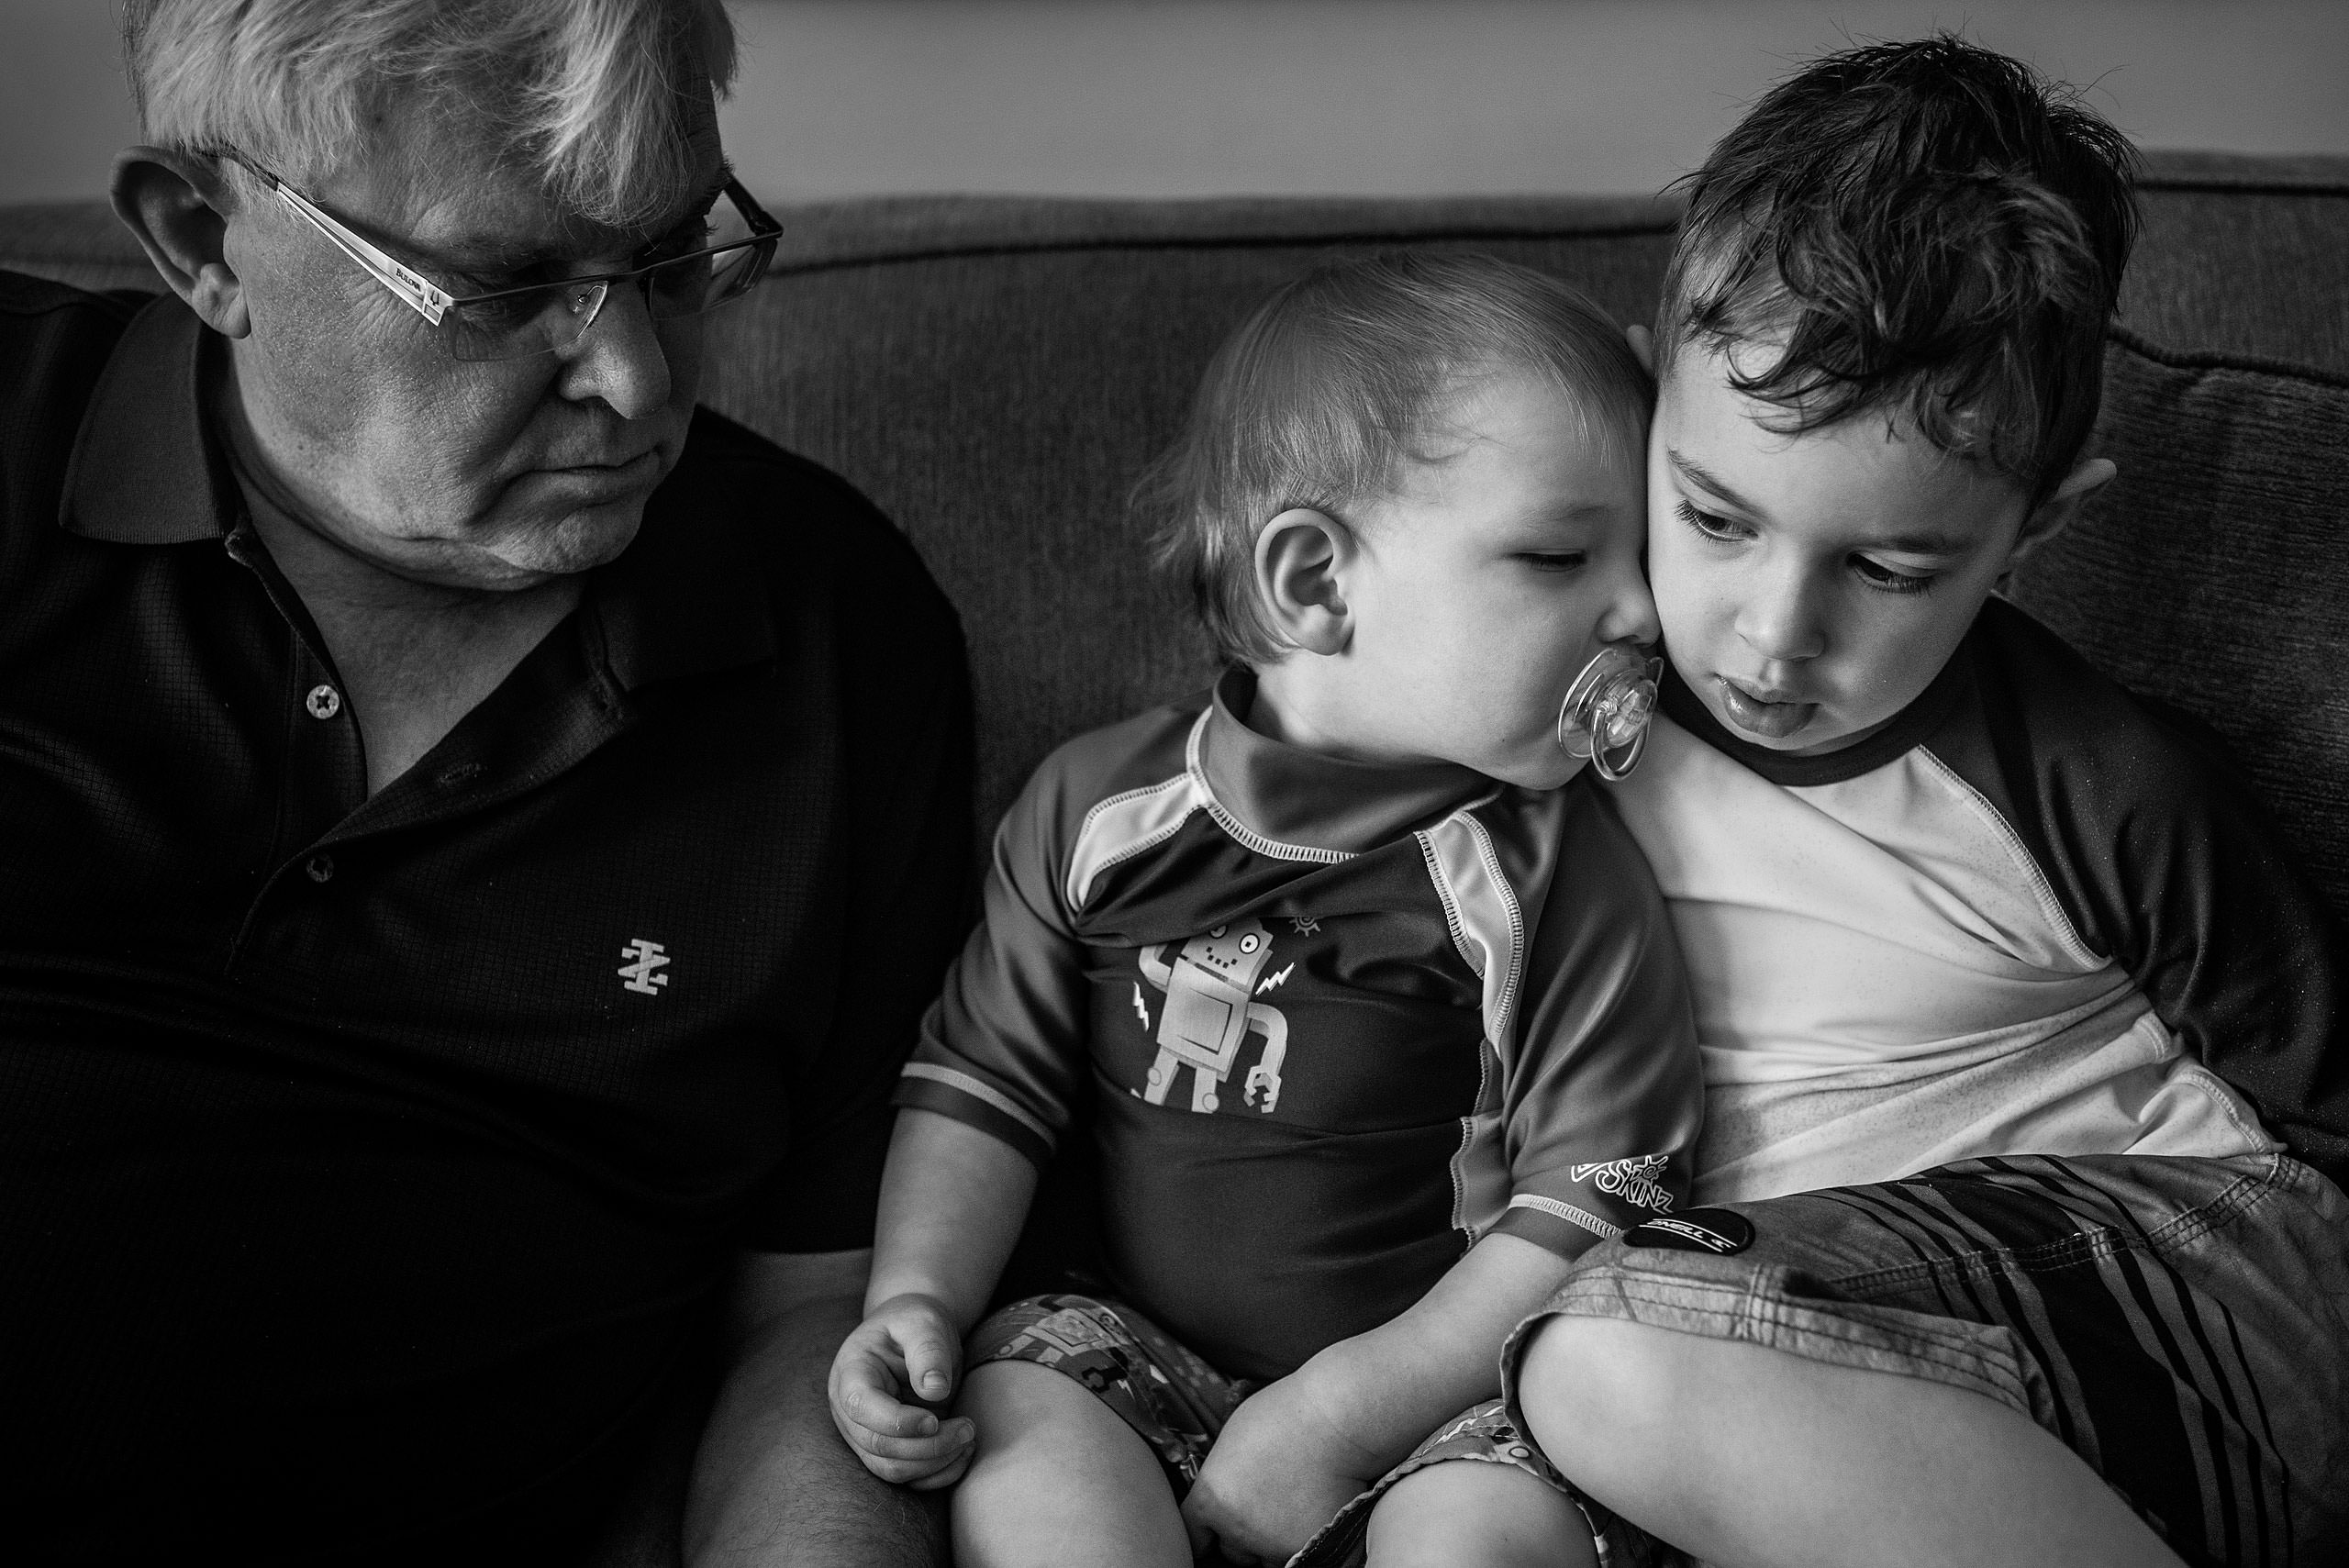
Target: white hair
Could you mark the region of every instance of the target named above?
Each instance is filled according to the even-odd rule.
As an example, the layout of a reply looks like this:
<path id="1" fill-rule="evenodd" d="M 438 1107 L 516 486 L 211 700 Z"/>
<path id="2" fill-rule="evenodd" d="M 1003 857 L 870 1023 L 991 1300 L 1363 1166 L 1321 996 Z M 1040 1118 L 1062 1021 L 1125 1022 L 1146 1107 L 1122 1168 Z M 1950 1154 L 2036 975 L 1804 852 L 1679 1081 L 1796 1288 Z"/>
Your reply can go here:
<path id="1" fill-rule="evenodd" d="M 623 228 L 649 220 L 674 203 L 696 172 L 686 138 L 685 105 L 704 85 L 722 95 L 734 75 L 737 38 L 722 0 L 125 0 L 122 12 L 127 69 L 148 141 L 185 150 L 239 149 L 291 179 L 317 178 L 366 156 L 372 116 L 399 99 L 478 118 L 504 140 L 503 151 L 537 168 L 556 201 L 588 218 Z"/>

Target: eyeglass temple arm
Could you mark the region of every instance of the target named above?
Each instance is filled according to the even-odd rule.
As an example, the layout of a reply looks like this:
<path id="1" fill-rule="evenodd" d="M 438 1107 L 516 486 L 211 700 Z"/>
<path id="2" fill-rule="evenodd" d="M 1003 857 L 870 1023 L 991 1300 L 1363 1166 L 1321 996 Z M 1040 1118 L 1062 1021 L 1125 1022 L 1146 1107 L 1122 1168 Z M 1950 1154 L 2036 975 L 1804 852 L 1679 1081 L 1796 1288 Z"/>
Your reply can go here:
<path id="1" fill-rule="evenodd" d="M 339 248 L 436 328 L 454 301 L 452 296 L 329 217 L 282 182 L 264 173 L 280 201 L 319 230 Z"/>

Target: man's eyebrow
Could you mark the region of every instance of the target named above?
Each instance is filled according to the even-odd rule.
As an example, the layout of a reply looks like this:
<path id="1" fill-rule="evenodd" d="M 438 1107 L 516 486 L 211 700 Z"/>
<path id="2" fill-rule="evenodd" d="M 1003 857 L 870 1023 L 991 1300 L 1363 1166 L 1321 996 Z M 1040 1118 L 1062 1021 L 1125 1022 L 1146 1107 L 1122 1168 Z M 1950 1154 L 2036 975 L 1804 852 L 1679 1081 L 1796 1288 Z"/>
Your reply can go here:
<path id="1" fill-rule="evenodd" d="M 518 239 L 509 236 L 460 234 L 430 245 L 412 245 L 430 264 L 435 261 L 460 271 L 484 270 L 512 271 L 564 259 L 565 242 L 558 237 L 533 237 Z M 708 183 L 681 217 L 635 248 L 638 251 L 653 247 L 679 229 L 706 217 L 721 198 L 735 177 L 731 163 L 722 162 Z"/>
<path id="2" fill-rule="evenodd" d="M 1667 456 L 1673 467 L 1701 488 L 1735 509 L 1758 517 L 1767 516 L 1764 510 L 1742 498 L 1739 494 L 1696 461 L 1687 457 L 1675 449 L 1667 447 Z"/>

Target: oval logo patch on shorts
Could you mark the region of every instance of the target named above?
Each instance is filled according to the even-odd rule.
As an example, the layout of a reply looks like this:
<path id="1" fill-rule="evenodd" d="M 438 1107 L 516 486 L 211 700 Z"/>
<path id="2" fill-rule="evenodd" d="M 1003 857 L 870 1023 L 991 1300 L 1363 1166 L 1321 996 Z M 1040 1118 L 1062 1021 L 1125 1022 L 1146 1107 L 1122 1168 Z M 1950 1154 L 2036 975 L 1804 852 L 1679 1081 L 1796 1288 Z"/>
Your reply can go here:
<path id="1" fill-rule="evenodd" d="M 1627 1245 L 1725 1254 L 1740 1252 L 1751 1245 L 1755 1232 L 1750 1221 L 1736 1212 L 1720 1208 L 1696 1208 L 1673 1216 L 1660 1216 L 1643 1222 L 1626 1232 L 1623 1239 Z"/>

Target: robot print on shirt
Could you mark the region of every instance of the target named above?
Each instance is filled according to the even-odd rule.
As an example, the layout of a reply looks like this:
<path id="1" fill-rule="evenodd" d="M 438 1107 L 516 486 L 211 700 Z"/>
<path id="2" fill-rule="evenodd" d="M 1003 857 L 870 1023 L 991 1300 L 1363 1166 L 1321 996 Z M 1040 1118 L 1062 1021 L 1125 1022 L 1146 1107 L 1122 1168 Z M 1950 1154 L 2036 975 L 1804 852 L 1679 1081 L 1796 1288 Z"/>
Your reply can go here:
<path id="1" fill-rule="evenodd" d="M 1272 956 L 1272 935 L 1263 922 L 1252 917 L 1218 926 L 1183 944 L 1169 961 L 1174 943 L 1141 948 L 1138 962 L 1143 978 L 1165 995 L 1155 1035 L 1159 1049 L 1141 1097 L 1152 1104 L 1165 1104 L 1178 1068 L 1187 1065 L 1193 1071 L 1191 1110 L 1212 1114 L 1219 1104 L 1218 1088 L 1229 1079 L 1245 1040 L 1252 1033 L 1262 1038 L 1264 1049 L 1244 1081 L 1243 1102 L 1269 1114 L 1278 1100 L 1288 1033 L 1286 1018 L 1275 1007 L 1254 1000 L 1256 993 L 1286 980 L 1286 970 L 1259 984 Z M 1134 1005 L 1148 1028 L 1148 1010 L 1138 986 Z"/>

